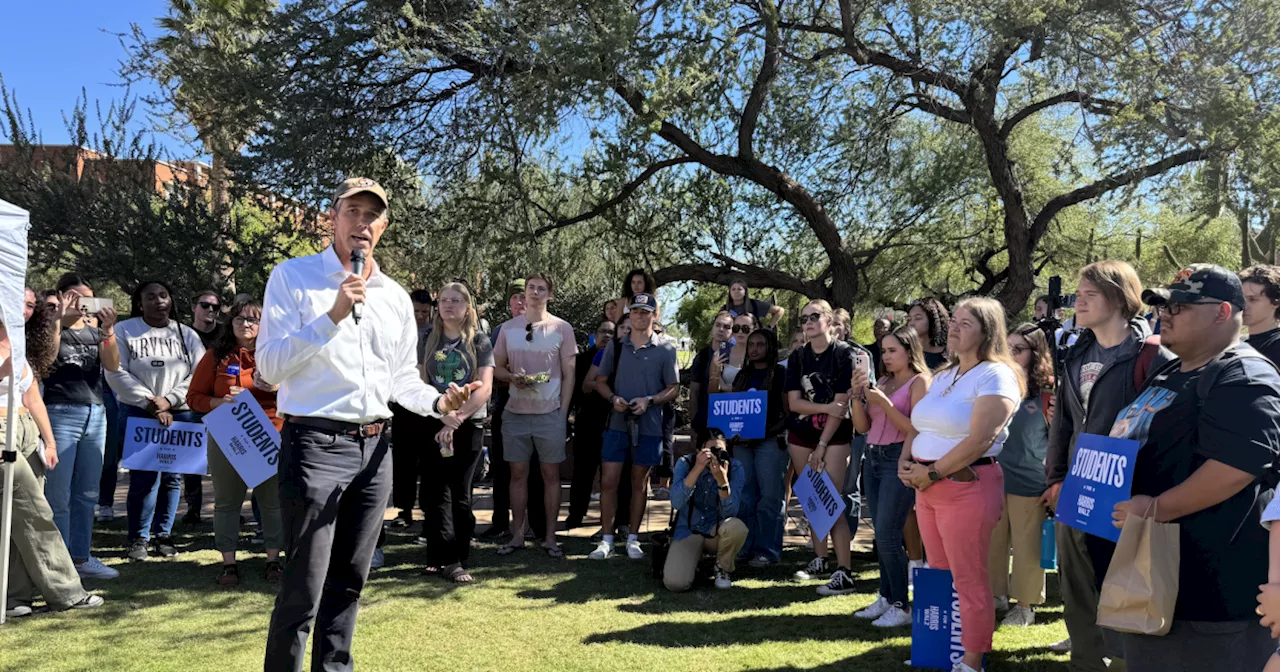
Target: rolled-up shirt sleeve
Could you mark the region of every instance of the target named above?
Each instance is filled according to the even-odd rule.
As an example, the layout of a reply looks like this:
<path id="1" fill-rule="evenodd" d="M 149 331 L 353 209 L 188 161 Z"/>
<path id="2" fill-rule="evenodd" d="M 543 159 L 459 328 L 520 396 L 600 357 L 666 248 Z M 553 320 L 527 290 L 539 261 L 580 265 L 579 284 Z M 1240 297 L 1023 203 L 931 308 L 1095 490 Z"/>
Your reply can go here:
<path id="1" fill-rule="evenodd" d="M 257 371 L 267 383 L 277 385 L 299 370 L 309 358 L 314 357 L 338 332 L 339 328 L 325 312 L 306 324 L 301 324 L 300 300 L 303 289 L 291 287 L 286 267 L 277 267 L 271 274 L 267 284 L 256 352 Z M 407 325 L 412 330 L 413 321 Z M 411 347 L 410 356 L 415 355 Z M 412 343 L 416 344 L 416 335 Z"/>
<path id="2" fill-rule="evenodd" d="M 417 362 L 417 331 L 416 324 L 412 318 L 412 306 L 406 296 L 405 303 L 409 318 L 402 321 L 400 337 L 392 359 L 391 398 L 408 410 L 422 416 L 438 418 L 443 415 L 436 410 L 436 401 L 441 395 L 434 387 L 426 384 L 420 377 Z"/>

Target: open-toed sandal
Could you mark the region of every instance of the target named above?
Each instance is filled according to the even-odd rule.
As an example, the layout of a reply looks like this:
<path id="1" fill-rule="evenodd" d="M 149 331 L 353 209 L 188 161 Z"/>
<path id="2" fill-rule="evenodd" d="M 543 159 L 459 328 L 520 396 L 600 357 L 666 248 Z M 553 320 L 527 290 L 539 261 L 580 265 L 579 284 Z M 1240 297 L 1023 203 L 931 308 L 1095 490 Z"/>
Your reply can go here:
<path id="1" fill-rule="evenodd" d="M 497 555 L 504 556 L 509 555 L 517 551 L 522 550 L 527 546 L 522 541 L 519 543 L 510 543 L 500 546 L 497 551 Z"/>
<path id="2" fill-rule="evenodd" d="M 444 578 L 456 584 L 469 584 L 474 582 L 474 577 L 463 567 L 458 563 L 443 571 Z"/>
<path id="3" fill-rule="evenodd" d="M 564 552 L 558 545 L 554 545 L 543 543 L 542 548 L 551 559 L 564 559 Z"/>

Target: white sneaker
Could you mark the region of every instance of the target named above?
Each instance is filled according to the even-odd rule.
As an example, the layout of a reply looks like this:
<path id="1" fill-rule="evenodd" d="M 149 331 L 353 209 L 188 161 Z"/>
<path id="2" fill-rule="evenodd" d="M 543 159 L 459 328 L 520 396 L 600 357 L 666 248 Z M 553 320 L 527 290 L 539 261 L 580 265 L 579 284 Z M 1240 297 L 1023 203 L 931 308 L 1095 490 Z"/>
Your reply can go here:
<path id="1" fill-rule="evenodd" d="M 885 628 L 908 626 L 912 624 L 912 618 L 909 612 L 901 608 L 892 605 L 885 613 L 871 623 L 873 626 Z"/>
<path id="2" fill-rule="evenodd" d="M 1035 612 L 1029 607 L 1018 604 L 1012 608 L 1001 622 L 1001 626 L 1022 627 L 1028 627 L 1034 624 L 1035 620 Z"/>
<path id="3" fill-rule="evenodd" d="M 994 598 L 994 607 L 997 612 L 1008 611 L 1009 609 L 1009 601 L 1007 596 L 998 596 Z"/>
<path id="4" fill-rule="evenodd" d="M 101 522 L 109 522 L 113 520 L 114 516 L 112 507 L 104 505 L 99 505 L 97 508 L 96 521 Z"/>
<path id="5" fill-rule="evenodd" d="M 726 572 L 717 564 L 714 571 L 714 579 L 715 587 L 719 589 L 727 589 L 732 587 L 730 575 Z"/>
<path id="6" fill-rule="evenodd" d="M 914 570 L 918 568 L 921 569 L 929 569 L 928 562 L 911 560 L 908 565 L 908 582 L 910 588 L 914 588 Z"/>
<path id="7" fill-rule="evenodd" d="M 633 560 L 639 560 L 644 558 L 645 554 L 638 539 L 628 539 L 626 543 L 626 551 L 629 558 Z"/>
<path id="8" fill-rule="evenodd" d="M 613 543 L 605 541 L 601 541 L 596 548 L 588 556 L 589 559 L 596 560 L 604 560 L 614 556 L 614 547 Z"/>
<path id="9" fill-rule="evenodd" d="M 983 672 L 985 671 L 975 669 L 962 662 L 956 662 L 952 669 L 952 672 Z"/>
<path id="10" fill-rule="evenodd" d="M 108 580 L 120 577 L 118 571 L 105 565 L 97 558 L 91 557 L 82 563 L 76 565 L 76 570 L 81 579 L 87 579 Z"/>
<path id="11" fill-rule="evenodd" d="M 854 616 L 861 619 L 877 619 L 892 608 L 892 604 L 888 602 L 884 596 L 879 596 L 878 599 L 866 608 L 855 613 Z"/>

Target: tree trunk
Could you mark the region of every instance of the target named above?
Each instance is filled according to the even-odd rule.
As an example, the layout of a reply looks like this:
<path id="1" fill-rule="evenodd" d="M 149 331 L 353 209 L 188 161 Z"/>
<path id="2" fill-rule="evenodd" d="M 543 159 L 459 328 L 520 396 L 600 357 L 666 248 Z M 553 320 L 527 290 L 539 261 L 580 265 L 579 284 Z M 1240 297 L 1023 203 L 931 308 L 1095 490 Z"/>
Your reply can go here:
<path id="1" fill-rule="evenodd" d="M 989 109 L 970 104 L 969 108 L 974 120 L 974 128 L 982 143 L 993 185 L 1002 203 L 1004 211 L 1004 230 L 1007 248 L 1007 278 L 996 296 L 1010 315 L 1021 311 L 1035 290 L 1034 269 L 1034 253 L 1038 241 L 1033 239 L 1023 193 L 1015 175 L 1007 143 Z"/>
<path id="2" fill-rule="evenodd" d="M 219 225 L 219 235 L 215 246 L 221 253 L 221 263 L 216 266 L 211 280 L 215 288 L 224 288 L 230 295 L 235 295 L 236 289 L 233 260 L 234 246 L 233 224 L 231 216 L 225 165 L 226 152 L 221 148 L 213 147 L 211 152 L 212 157 L 209 181 L 212 211 Z"/>

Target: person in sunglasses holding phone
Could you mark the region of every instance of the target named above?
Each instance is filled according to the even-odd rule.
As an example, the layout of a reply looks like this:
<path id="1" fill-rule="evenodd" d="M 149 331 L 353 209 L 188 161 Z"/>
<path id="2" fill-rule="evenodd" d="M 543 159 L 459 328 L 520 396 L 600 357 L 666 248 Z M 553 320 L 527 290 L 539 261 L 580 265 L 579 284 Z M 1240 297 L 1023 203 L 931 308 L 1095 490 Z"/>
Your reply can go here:
<path id="1" fill-rule="evenodd" d="M 78 274 L 68 272 L 59 279 L 57 287 L 64 309 L 61 319 L 61 336 L 52 374 L 45 381 L 44 399 L 58 448 L 58 465 L 46 474 L 45 494 L 54 515 L 54 520 L 82 578 L 93 579 L 114 579 L 119 572 L 90 555 L 94 515 L 105 452 L 107 427 L 103 395 L 102 367 L 114 368 L 120 365 L 114 330 L 117 315 L 110 305 L 91 315 L 86 307 L 94 293 L 86 280 Z M 89 325 L 88 320 L 97 317 L 97 326 Z"/>
<path id="2" fill-rule="evenodd" d="M 691 366 L 692 378 L 689 387 L 689 414 L 692 419 L 691 426 L 695 434 L 695 440 L 699 446 L 708 438 L 707 431 L 709 395 L 712 378 L 721 379 L 720 373 L 713 376 L 713 371 L 721 371 L 728 359 L 728 352 L 733 346 L 731 341 L 734 324 L 734 315 L 727 311 L 721 311 L 714 319 L 711 329 L 711 344 L 697 354 Z"/>
<path id="3" fill-rule="evenodd" d="M 759 327 L 757 318 L 750 314 L 734 316 L 731 331 L 730 348 L 726 351 L 725 356 L 712 359 L 710 365 L 711 371 L 708 380 L 708 392 L 712 394 L 730 391 L 738 374 L 747 363 L 747 342 L 749 334 Z"/>

